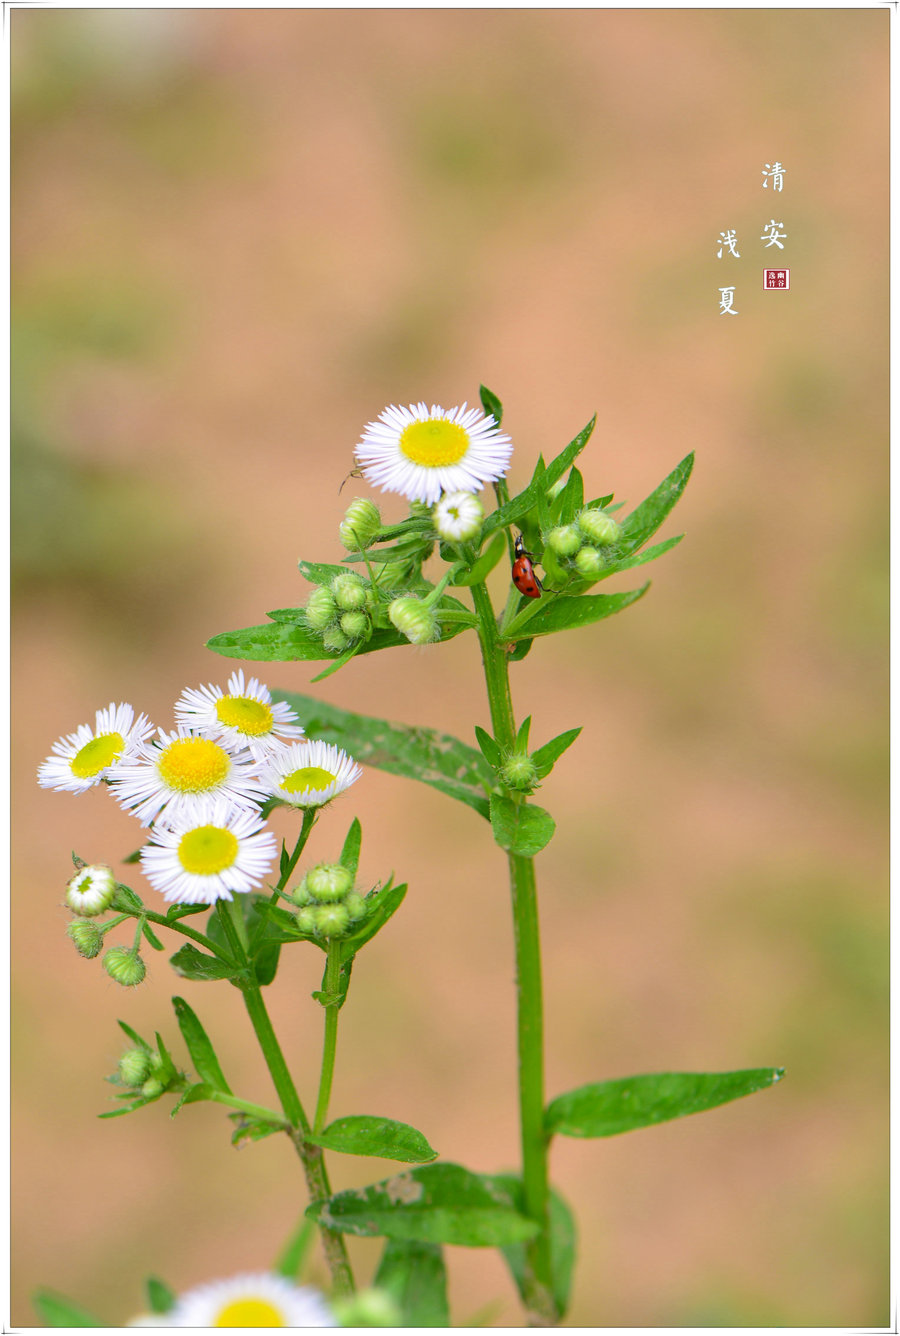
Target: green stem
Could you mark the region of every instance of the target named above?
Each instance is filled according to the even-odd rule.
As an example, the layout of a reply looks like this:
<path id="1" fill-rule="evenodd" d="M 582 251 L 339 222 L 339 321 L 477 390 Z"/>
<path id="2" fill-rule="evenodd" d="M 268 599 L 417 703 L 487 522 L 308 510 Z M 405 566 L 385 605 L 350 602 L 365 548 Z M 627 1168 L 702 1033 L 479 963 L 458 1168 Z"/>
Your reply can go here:
<path id="1" fill-rule="evenodd" d="M 292 1127 L 299 1127 L 304 1133 L 310 1131 L 310 1126 L 272 1025 L 259 986 L 253 985 L 242 989 L 246 1008 L 255 1032 L 285 1115 Z"/>
<path id="2" fill-rule="evenodd" d="M 198 943 L 221 959 L 228 961 L 229 958 L 225 952 L 205 935 L 195 930 L 185 927 L 178 921 L 171 921 L 164 916 L 147 910 L 142 910 L 142 916 L 152 923 L 179 933 Z"/>
<path id="3" fill-rule="evenodd" d="M 526 1267 L 522 1290 L 531 1325 L 552 1325 L 559 1317 L 553 1297 L 549 1226 L 549 1183 L 544 1118 L 543 1010 L 540 944 L 534 858 L 508 853 L 515 940 L 519 1071 L 519 1098 L 524 1212 L 539 1225 L 540 1232 L 526 1246 Z M 508 659 L 500 639 L 489 594 L 484 584 L 472 586 L 491 718 L 495 737 L 502 750 L 511 750 L 515 743 L 516 731 L 508 674 Z M 514 801 L 521 801 L 521 795 L 509 794 Z"/>
<path id="4" fill-rule="evenodd" d="M 313 1133 L 318 1133 L 324 1128 L 332 1085 L 336 1053 L 339 1007 L 326 1001 L 322 1063 L 317 1103 L 313 1125 Z M 323 990 L 327 998 L 338 995 L 341 963 L 341 940 L 329 940 Z"/>
<path id="5" fill-rule="evenodd" d="M 318 808 L 305 808 L 303 814 L 302 825 L 296 844 L 288 862 L 280 876 L 271 900 L 271 904 L 277 904 L 280 893 L 286 889 L 287 883 L 292 875 L 300 856 L 307 842 L 318 815 Z"/>
<path id="6" fill-rule="evenodd" d="M 288 1126 L 283 1117 L 275 1111 L 225 1092 L 209 1088 L 206 1098 L 257 1118 L 283 1127 L 288 1131 Z"/>

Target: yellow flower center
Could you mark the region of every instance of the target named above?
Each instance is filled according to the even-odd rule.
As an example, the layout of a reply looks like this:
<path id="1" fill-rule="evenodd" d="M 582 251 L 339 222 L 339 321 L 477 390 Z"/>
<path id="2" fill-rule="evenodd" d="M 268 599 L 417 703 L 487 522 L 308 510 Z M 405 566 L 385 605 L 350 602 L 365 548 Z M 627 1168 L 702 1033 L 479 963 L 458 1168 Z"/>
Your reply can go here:
<path id="1" fill-rule="evenodd" d="M 280 787 L 288 793 L 305 793 L 311 791 L 320 791 L 325 789 L 335 781 L 335 776 L 323 768 L 314 766 L 301 768 L 289 774 L 282 779 Z"/>
<path id="2" fill-rule="evenodd" d="M 399 442 L 401 452 L 415 464 L 433 468 L 444 467 L 458 463 L 469 450 L 469 435 L 463 427 L 446 419 L 428 419 L 411 423 L 402 432 Z"/>
<path id="3" fill-rule="evenodd" d="M 117 732 L 97 736 L 79 750 L 71 762 L 72 775 L 77 778 L 91 778 L 110 765 L 121 753 L 125 745 L 122 735 Z"/>
<path id="4" fill-rule="evenodd" d="M 224 749 L 210 740 L 199 738 L 187 738 L 174 741 L 163 750 L 157 764 L 157 770 L 161 778 L 169 788 L 186 793 L 201 793 L 215 789 L 225 781 L 231 769 L 231 761 Z"/>
<path id="5" fill-rule="evenodd" d="M 273 722 L 273 714 L 271 708 L 263 702 L 250 697 L 224 696 L 216 702 L 216 716 L 222 724 L 233 727 L 247 736 L 257 737 L 271 732 Z"/>
<path id="6" fill-rule="evenodd" d="M 217 1315 L 212 1325 L 216 1327 L 283 1327 L 287 1325 L 282 1312 L 270 1301 L 259 1298 L 240 1298 L 224 1305 Z"/>
<path id="7" fill-rule="evenodd" d="M 237 838 L 229 829 L 213 826 L 202 826 L 187 832 L 181 839 L 178 846 L 178 858 L 185 871 L 197 875 L 214 875 L 232 866 L 236 859 L 239 847 Z"/>

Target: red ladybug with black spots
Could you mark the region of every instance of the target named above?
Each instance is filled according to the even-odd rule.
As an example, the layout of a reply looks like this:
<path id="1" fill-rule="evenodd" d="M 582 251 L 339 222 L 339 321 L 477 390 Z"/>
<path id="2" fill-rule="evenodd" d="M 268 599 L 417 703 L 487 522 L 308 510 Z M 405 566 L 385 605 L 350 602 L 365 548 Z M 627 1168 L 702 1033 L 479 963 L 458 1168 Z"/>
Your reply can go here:
<path id="1" fill-rule="evenodd" d="M 542 593 L 542 584 L 535 573 L 532 555 L 525 550 L 522 535 L 518 534 L 515 539 L 515 559 L 512 566 L 512 580 L 516 588 L 525 596 L 531 598 L 539 598 Z"/>

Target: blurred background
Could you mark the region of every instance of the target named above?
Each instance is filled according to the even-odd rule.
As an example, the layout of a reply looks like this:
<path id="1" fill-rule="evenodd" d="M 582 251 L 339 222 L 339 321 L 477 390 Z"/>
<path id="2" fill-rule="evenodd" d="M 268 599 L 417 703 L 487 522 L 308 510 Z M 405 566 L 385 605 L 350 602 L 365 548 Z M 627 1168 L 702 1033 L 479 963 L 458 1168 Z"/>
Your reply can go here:
<path id="1" fill-rule="evenodd" d="M 211 1030 L 234 1088 L 267 1104 L 273 1098 L 236 991 L 178 980 L 158 955 L 142 988 L 128 993 L 71 948 L 62 900 L 71 854 L 113 863 L 136 847 L 137 825 L 98 790 L 81 797 L 39 790 L 33 776 L 52 743 L 110 701 L 129 700 L 166 728 L 183 686 L 225 681 L 235 665 L 203 649 L 206 638 L 306 598 L 296 559 L 339 560 L 338 523 L 359 482 L 339 490 L 362 427 L 390 402 L 472 403 L 482 380 L 505 401 L 515 488 L 599 411 L 583 464 L 587 493 L 638 502 L 693 448 L 695 476 L 661 536 L 687 531 L 685 543 L 653 568 L 650 596 L 618 619 L 542 643 L 512 671 L 518 714 L 534 713 L 533 742 L 580 723 L 585 733 L 541 791 L 560 828 L 541 862 L 550 1096 L 588 1081 L 648 1071 L 785 1065 L 779 1087 L 706 1115 L 604 1142 L 557 1141 L 552 1176 L 577 1213 L 581 1239 L 570 1326 L 873 1326 L 887 1323 L 886 772 L 888 13 L 880 10 L 17 10 L 12 13 L 14 678 L 13 1325 L 33 1325 L 30 1291 L 50 1284 L 116 1325 L 142 1310 L 141 1276 L 151 1270 L 177 1288 L 271 1263 L 305 1204 L 299 1171 L 279 1138 L 234 1152 L 223 1112 L 204 1104 L 169 1121 L 167 1100 L 129 1118 L 99 1123 L 122 1042 L 116 1017 L 181 1047 L 168 998 L 183 993 Z M 448 1158 L 488 1172 L 517 1161 L 512 948 L 503 857 L 473 812 L 413 783 L 371 771 L 318 825 L 311 857 L 334 857 L 354 812 L 363 819 L 366 884 L 394 870 L 411 885 L 403 911 L 359 960 L 343 1020 L 332 1113 L 377 1112 L 413 1123 Z M 472 738 L 473 712 L 486 725 L 476 644 L 466 635 L 447 645 L 365 657 L 311 691 L 346 707 Z M 319 953 L 293 949 L 267 999 L 303 1092 L 310 1100 L 320 1051 Z M 453 1320 L 518 1325 L 519 1306 L 497 1253 L 449 1249 Z M 391 1165 L 333 1156 L 336 1187 L 373 1182 Z M 306 691 L 315 667 L 283 663 L 262 671 L 270 685 Z M 380 1242 L 350 1241 L 360 1279 L 372 1276 Z M 791 292 L 763 292 L 763 265 L 790 265 Z M 719 233 L 735 228 L 741 257 L 716 258 Z M 784 192 L 762 189 L 763 167 L 784 164 Z M 783 253 L 760 239 L 770 219 L 788 233 Z M 719 286 L 734 284 L 736 317 L 719 314 Z"/>

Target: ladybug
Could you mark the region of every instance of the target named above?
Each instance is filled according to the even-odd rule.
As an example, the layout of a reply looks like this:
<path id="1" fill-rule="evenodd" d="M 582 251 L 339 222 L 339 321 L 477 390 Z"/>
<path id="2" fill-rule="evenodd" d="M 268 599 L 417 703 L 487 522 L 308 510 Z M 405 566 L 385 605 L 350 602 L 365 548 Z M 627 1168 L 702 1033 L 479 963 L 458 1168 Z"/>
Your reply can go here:
<path id="1" fill-rule="evenodd" d="M 541 596 L 542 590 L 542 585 L 535 573 L 532 556 L 525 550 L 522 535 L 518 534 L 515 539 L 515 558 L 512 568 L 512 581 L 521 594 L 530 598 L 537 598 Z"/>

